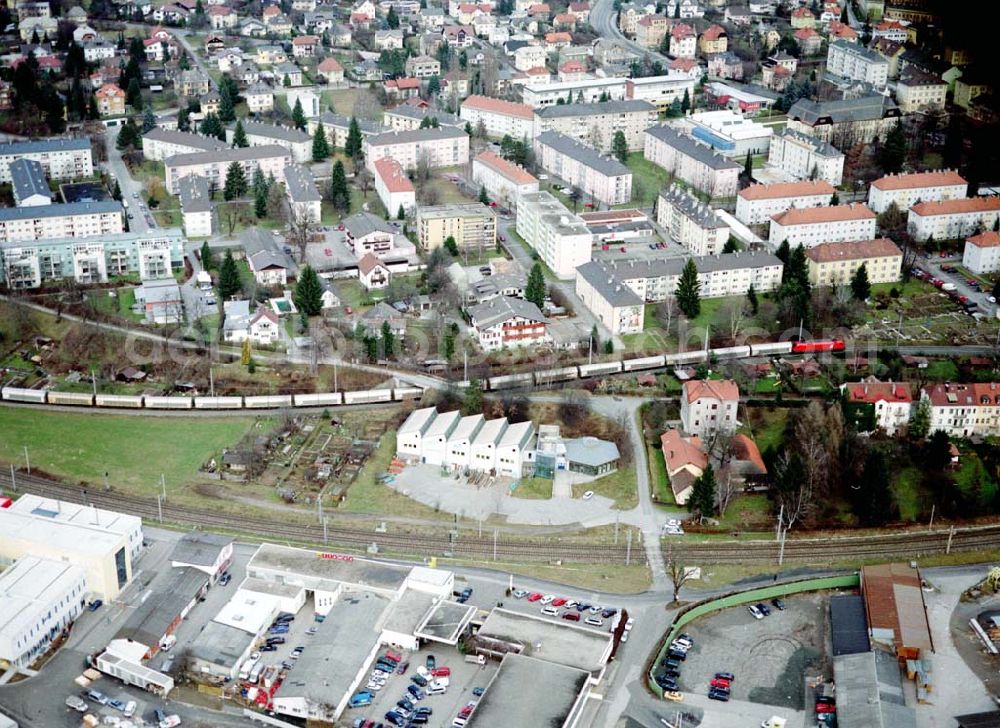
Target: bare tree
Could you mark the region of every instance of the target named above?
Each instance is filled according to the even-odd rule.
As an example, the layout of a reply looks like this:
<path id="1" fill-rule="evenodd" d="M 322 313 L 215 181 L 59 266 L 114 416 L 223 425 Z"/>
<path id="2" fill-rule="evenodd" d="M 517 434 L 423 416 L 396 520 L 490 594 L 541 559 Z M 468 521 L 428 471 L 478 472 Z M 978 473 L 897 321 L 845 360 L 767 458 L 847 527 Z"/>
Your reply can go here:
<path id="1" fill-rule="evenodd" d="M 309 241 L 313 226 L 313 222 L 307 214 L 297 213 L 293 212 L 290 217 L 286 234 L 286 239 L 290 245 L 294 245 L 298 252 L 298 258 L 300 262 L 304 261 L 307 246 Z"/>
<path id="2" fill-rule="evenodd" d="M 371 190 L 373 182 L 373 177 L 370 171 L 365 167 L 361 167 L 354 176 L 354 181 L 357 186 L 362 192 L 364 197 L 367 198 L 367 194 Z"/>
<path id="3" fill-rule="evenodd" d="M 673 295 L 668 295 L 663 301 L 656 305 L 654 312 L 655 319 L 662 325 L 667 335 L 669 335 L 676 315 L 677 307 L 676 300 Z"/>
<path id="4" fill-rule="evenodd" d="M 489 96 L 494 95 L 497 89 L 498 79 L 498 65 L 496 56 L 491 47 L 488 50 L 484 49 L 484 57 L 480 65 L 480 73 L 479 78 L 482 94 Z"/>
<path id="5" fill-rule="evenodd" d="M 352 109 L 352 115 L 361 120 L 376 120 L 381 117 L 382 107 L 378 100 L 377 96 L 369 89 L 362 89 L 356 96 Z"/>
<path id="6" fill-rule="evenodd" d="M 684 566 L 676 556 L 674 552 L 673 541 L 668 543 L 665 561 L 665 568 L 667 575 L 671 582 L 672 586 L 672 604 L 677 604 L 679 601 L 679 595 L 682 588 L 689 580 L 693 578 L 693 571 Z"/>
<path id="7" fill-rule="evenodd" d="M 249 209 L 246 203 L 234 201 L 220 207 L 219 212 L 220 218 L 226 227 L 228 236 L 232 236 L 234 232 L 236 225 L 247 220 L 247 214 Z"/>
<path id="8" fill-rule="evenodd" d="M 271 185 L 268 191 L 267 202 L 267 216 L 271 219 L 280 222 L 285 222 L 288 218 L 287 211 L 286 198 L 283 185 L 277 183 Z"/>

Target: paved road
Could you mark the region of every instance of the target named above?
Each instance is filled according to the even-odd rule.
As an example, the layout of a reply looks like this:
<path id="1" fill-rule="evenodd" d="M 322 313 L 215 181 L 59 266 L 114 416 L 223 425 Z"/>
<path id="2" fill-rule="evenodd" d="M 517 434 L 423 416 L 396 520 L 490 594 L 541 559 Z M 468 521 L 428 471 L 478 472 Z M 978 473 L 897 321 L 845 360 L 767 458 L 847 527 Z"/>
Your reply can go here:
<path id="1" fill-rule="evenodd" d="M 183 29 L 175 28 L 170 28 L 169 30 L 188 54 L 191 60 L 203 73 L 209 80 L 211 88 L 218 89 L 217 83 L 209 72 L 209 68 L 202 59 L 201 55 L 196 50 L 190 43 L 187 37 L 188 31 Z M 139 24 L 140 29 L 145 26 Z"/>
<path id="2" fill-rule="evenodd" d="M 129 228 L 132 232 L 145 232 L 155 226 L 155 219 L 146 211 L 144 189 L 142 184 L 132 178 L 119 150 L 116 146 L 120 126 L 106 129 L 105 140 L 108 160 L 106 164 L 111 176 L 118 181 L 122 194 L 123 200 L 127 202 L 127 213 L 131 216 L 128 220 Z M 152 226 L 148 220 L 153 220 Z"/>
<path id="3" fill-rule="evenodd" d="M 652 60 L 658 61 L 665 65 L 670 63 L 670 59 L 658 52 L 652 51 L 625 37 L 618 27 L 616 15 L 613 4 L 613 0 L 596 0 L 592 7 L 590 15 L 590 23 L 597 33 L 604 38 L 617 41 L 643 57 L 648 57 Z"/>

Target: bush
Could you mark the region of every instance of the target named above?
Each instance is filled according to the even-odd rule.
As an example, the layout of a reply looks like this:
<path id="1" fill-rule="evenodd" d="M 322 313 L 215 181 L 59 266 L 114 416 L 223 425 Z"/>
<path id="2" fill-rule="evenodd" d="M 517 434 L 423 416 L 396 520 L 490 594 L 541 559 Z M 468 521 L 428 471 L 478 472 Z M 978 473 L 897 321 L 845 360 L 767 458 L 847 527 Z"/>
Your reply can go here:
<path id="1" fill-rule="evenodd" d="M 901 291 L 896 287 L 892 287 L 889 292 L 891 298 L 897 299 L 901 296 Z"/>

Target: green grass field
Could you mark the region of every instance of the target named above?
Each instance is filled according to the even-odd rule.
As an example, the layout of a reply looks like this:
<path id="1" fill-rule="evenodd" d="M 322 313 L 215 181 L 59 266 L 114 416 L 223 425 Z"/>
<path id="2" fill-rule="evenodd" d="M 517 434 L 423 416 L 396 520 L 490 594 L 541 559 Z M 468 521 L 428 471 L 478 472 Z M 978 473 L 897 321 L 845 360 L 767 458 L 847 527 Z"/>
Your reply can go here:
<path id="1" fill-rule="evenodd" d="M 24 446 L 28 448 L 32 467 L 70 479 L 101 483 L 106 471 L 112 484 L 138 494 L 151 495 L 158 491 L 161 472 L 165 476 L 168 489 L 197 478 L 197 470 L 202 463 L 224 447 L 235 445 L 254 423 L 252 418 L 235 417 L 213 418 L 144 417 L 91 413 L 70 414 L 1 407 L 0 412 L 0 459 L 24 466 Z"/>
<path id="2" fill-rule="evenodd" d="M 628 510 L 635 507 L 638 503 L 636 475 L 634 466 L 615 472 L 587 483 L 573 484 L 573 498 L 581 498 L 585 492 L 592 491 L 596 494 L 615 500 L 614 508 Z"/>
<path id="3" fill-rule="evenodd" d="M 536 477 L 522 479 L 518 482 L 515 490 L 510 494 L 514 497 L 526 499 L 548 499 L 552 498 L 553 482 L 551 479 Z"/>

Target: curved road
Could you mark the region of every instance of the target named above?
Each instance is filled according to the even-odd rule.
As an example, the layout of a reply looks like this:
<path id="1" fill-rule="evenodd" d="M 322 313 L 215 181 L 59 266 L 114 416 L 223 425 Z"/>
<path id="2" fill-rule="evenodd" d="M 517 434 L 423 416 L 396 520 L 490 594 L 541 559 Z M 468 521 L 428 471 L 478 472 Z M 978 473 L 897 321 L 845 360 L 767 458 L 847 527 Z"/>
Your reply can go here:
<path id="1" fill-rule="evenodd" d="M 590 15 L 590 24 L 602 38 L 616 41 L 643 57 L 647 56 L 654 60 L 658 60 L 665 65 L 669 63 L 670 59 L 656 51 L 648 49 L 626 37 L 619 29 L 617 23 L 617 13 L 614 8 L 613 0 L 594 0 Z"/>

